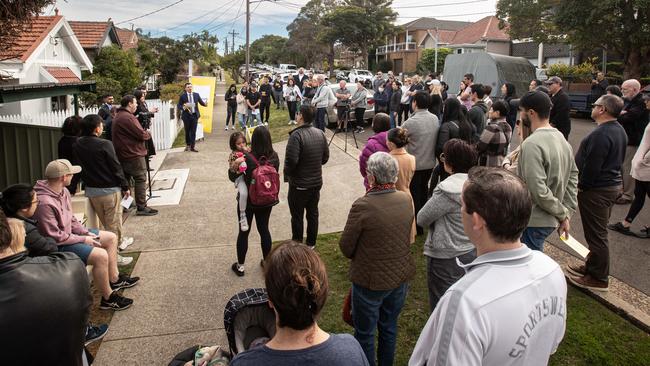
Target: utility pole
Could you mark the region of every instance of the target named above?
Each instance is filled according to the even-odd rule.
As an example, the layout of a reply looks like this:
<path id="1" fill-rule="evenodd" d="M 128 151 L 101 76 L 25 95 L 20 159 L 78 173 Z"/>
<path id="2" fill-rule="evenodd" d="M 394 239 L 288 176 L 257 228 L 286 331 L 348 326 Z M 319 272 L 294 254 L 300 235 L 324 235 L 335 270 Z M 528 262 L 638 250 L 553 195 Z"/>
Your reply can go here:
<path id="1" fill-rule="evenodd" d="M 434 73 L 437 77 L 437 72 L 438 54 L 438 44 L 439 30 L 437 26 L 436 28 L 435 45 L 435 49 L 434 54 L 435 52 L 434 59 Z"/>
<path id="2" fill-rule="evenodd" d="M 227 55 L 229 50 L 228 45 L 228 39 L 226 36 L 225 41 L 225 45 L 224 56 Z"/>
<path id="3" fill-rule="evenodd" d="M 235 32 L 233 28 L 232 31 L 227 34 L 232 35 L 232 41 L 231 48 L 233 54 L 235 51 L 235 36 L 240 34 L 236 32 Z"/>
<path id="4" fill-rule="evenodd" d="M 246 0 L 246 66 L 245 70 L 246 72 L 246 81 L 250 82 L 250 74 L 249 70 L 250 60 L 250 4 L 251 0 Z"/>

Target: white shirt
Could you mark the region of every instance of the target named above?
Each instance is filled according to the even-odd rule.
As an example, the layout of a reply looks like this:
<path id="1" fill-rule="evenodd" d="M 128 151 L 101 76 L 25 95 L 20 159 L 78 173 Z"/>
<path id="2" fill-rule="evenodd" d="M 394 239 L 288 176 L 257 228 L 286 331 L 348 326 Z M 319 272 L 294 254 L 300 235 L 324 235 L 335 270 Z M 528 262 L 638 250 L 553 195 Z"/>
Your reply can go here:
<path id="1" fill-rule="evenodd" d="M 188 95 L 188 103 L 190 103 L 190 111 L 191 113 L 195 113 L 195 105 L 193 99 L 193 93 L 187 93 Z"/>
<path id="2" fill-rule="evenodd" d="M 566 280 L 558 264 L 541 252 L 523 246 L 517 249 L 493 252 L 482 255 L 469 264 L 460 266 L 466 268 L 467 274 L 451 287 L 441 299 L 421 333 L 409 362 L 409 366 L 458 365 L 468 366 L 479 365 L 547 365 L 550 355 L 555 352 L 564 335 L 566 323 Z"/>

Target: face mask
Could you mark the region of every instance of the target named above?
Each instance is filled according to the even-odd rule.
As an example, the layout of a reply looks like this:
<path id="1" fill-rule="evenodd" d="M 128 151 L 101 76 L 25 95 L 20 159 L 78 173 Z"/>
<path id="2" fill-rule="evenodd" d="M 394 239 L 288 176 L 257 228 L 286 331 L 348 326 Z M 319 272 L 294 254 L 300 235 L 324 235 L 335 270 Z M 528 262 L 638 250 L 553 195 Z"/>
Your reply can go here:
<path id="1" fill-rule="evenodd" d="M 378 90 L 380 91 L 378 92 L 383 92 L 384 90 L 383 86 L 382 88 L 381 86 Z"/>

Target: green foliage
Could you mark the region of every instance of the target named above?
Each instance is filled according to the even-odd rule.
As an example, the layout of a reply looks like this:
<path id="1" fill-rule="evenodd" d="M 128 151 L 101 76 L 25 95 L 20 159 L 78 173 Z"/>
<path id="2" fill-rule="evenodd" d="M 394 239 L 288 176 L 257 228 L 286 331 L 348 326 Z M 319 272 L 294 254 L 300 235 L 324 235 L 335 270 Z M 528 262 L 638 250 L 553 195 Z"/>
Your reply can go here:
<path id="1" fill-rule="evenodd" d="M 231 53 L 223 57 L 221 61 L 221 66 L 228 72 L 229 72 L 235 83 L 239 83 L 239 67 L 246 62 L 246 58 L 245 51 L 240 49 L 234 53 Z"/>
<path id="2" fill-rule="evenodd" d="M 184 82 L 178 82 L 176 83 L 165 84 L 160 87 L 160 99 L 164 101 L 171 100 L 175 102 L 178 100 L 179 96 L 184 90 Z"/>
<path id="3" fill-rule="evenodd" d="M 383 59 L 385 60 L 380 60 L 377 65 L 375 70 L 373 71 L 381 71 L 385 73 L 393 69 L 393 64 L 392 60 L 388 59 Z"/>
<path id="4" fill-rule="evenodd" d="M 301 55 L 304 60 L 303 65 L 309 67 L 316 65 L 318 68 L 317 62 L 327 55 L 328 65 L 333 66 L 334 56 L 334 44 L 335 40 L 330 29 L 322 23 L 323 17 L 334 9 L 337 4 L 336 0 L 310 0 L 301 9 L 299 13 L 293 21 L 287 28 L 289 35 L 289 41 L 287 49 Z"/>
<path id="5" fill-rule="evenodd" d="M 115 95 L 122 95 L 132 93 L 133 90 L 141 84 L 142 78 L 141 72 L 136 63 L 135 54 L 121 49 L 114 45 L 109 47 L 104 47 L 95 59 L 94 64 L 93 74 L 100 77 L 114 80 L 120 83 L 120 91 Z"/>
<path id="6" fill-rule="evenodd" d="M 434 71 L 435 69 L 434 65 L 436 64 L 435 57 L 435 49 L 423 49 L 421 55 L 421 57 L 417 65 L 417 72 L 421 74 L 427 74 Z M 444 68 L 444 62 L 447 55 L 452 54 L 452 50 L 448 48 L 438 48 L 438 52 L 437 69 L 438 73 L 442 73 Z"/>
<path id="7" fill-rule="evenodd" d="M 9 52 L 16 43 L 17 36 L 21 34 L 34 16 L 38 16 L 45 7 L 56 2 L 53 0 L 15 0 L 11 1 L 2 1 L 0 8 L 0 18 L 2 21 L 2 25 L 0 28 L 0 60 L 10 59 L 18 57 L 19 55 Z M 7 75 L 1 73 L 0 79 Z"/>
<path id="8" fill-rule="evenodd" d="M 120 82 L 109 77 L 104 77 L 100 75 L 94 74 L 85 79 L 88 80 L 96 80 L 96 93 L 86 92 L 79 94 L 83 105 L 87 107 L 97 105 L 101 103 L 100 98 L 104 95 L 110 94 L 114 96 L 116 101 L 119 101 L 122 95 L 121 85 Z"/>
<path id="9" fill-rule="evenodd" d="M 290 63 L 293 59 L 293 52 L 288 52 L 286 50 L 289 39 L 278 35 L 265 35 L 260 38 L 252 42 L 250 48 L 251 62 L 256 62 L 269 64 Z"/>
<path id="10" fill-rule="evenodd" d="M 549 66 L 546 72 L 547 76 L 558 76 L 563 79 L 566 79 L 573 82 L 580 82 L 587 83 L 591 82 L 594 73 L 596 69 L 595 60 L 588 60 L 578 65 L 556 64 Z"/>
<path id="11" fill-rule="evenodd" d="M 497 5 L 497 15 L 500 19 L 502 27 L 508 25 L 508 31 L 513 39 L 531 38 L 538 42 L 565 42 L 580 50 L 590 50 L 601 48 L 618 53 L 623 56 L 624 72 L 626 78 L 639 78 L 642 73 L 642 67 L 650 57 L 650 0 L 631 0 L 627 1 L 609 0 L 536 0 L 498 0 Z"/>

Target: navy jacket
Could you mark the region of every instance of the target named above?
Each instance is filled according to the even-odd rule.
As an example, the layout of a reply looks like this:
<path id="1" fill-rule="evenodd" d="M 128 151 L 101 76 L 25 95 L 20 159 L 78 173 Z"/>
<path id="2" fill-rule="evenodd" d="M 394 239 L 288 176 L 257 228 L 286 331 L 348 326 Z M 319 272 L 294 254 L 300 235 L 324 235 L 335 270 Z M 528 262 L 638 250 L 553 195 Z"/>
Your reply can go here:
<path id="1" fill-rule="evenodd" d="M 177 106 L 179 110 L 182 110 L 181 118 L 183 119 L 191 117 L 192 115 L 191 113 L 183 109 L 183 104 L 188 103 L 189 101 L 187 92 L 183 92 L 179 97 L 179 101 Z M 208 105 L 203 101 L 198 93 L 193 92 L 193 99 L 194 103 L 199 104 L 205 107 Z M 197 119 L 200 117 L 200 112 L 197 104 L 194 115 Z"/>
<path id="2" fill-rule="evenodd" d="M 623 127 L 615 120 L 601 124 L 597 127 L 588 135 L 583 139 L 581 143 L 575 158 L 576 164 L 579 170 L 579 178 L 578 187 L 583 190 L 594 188 L 599 188 L 617 186 L 622 184 L 621 166 L 623 162 L 625 155 L 627 143 L 627 136 Z"/>

